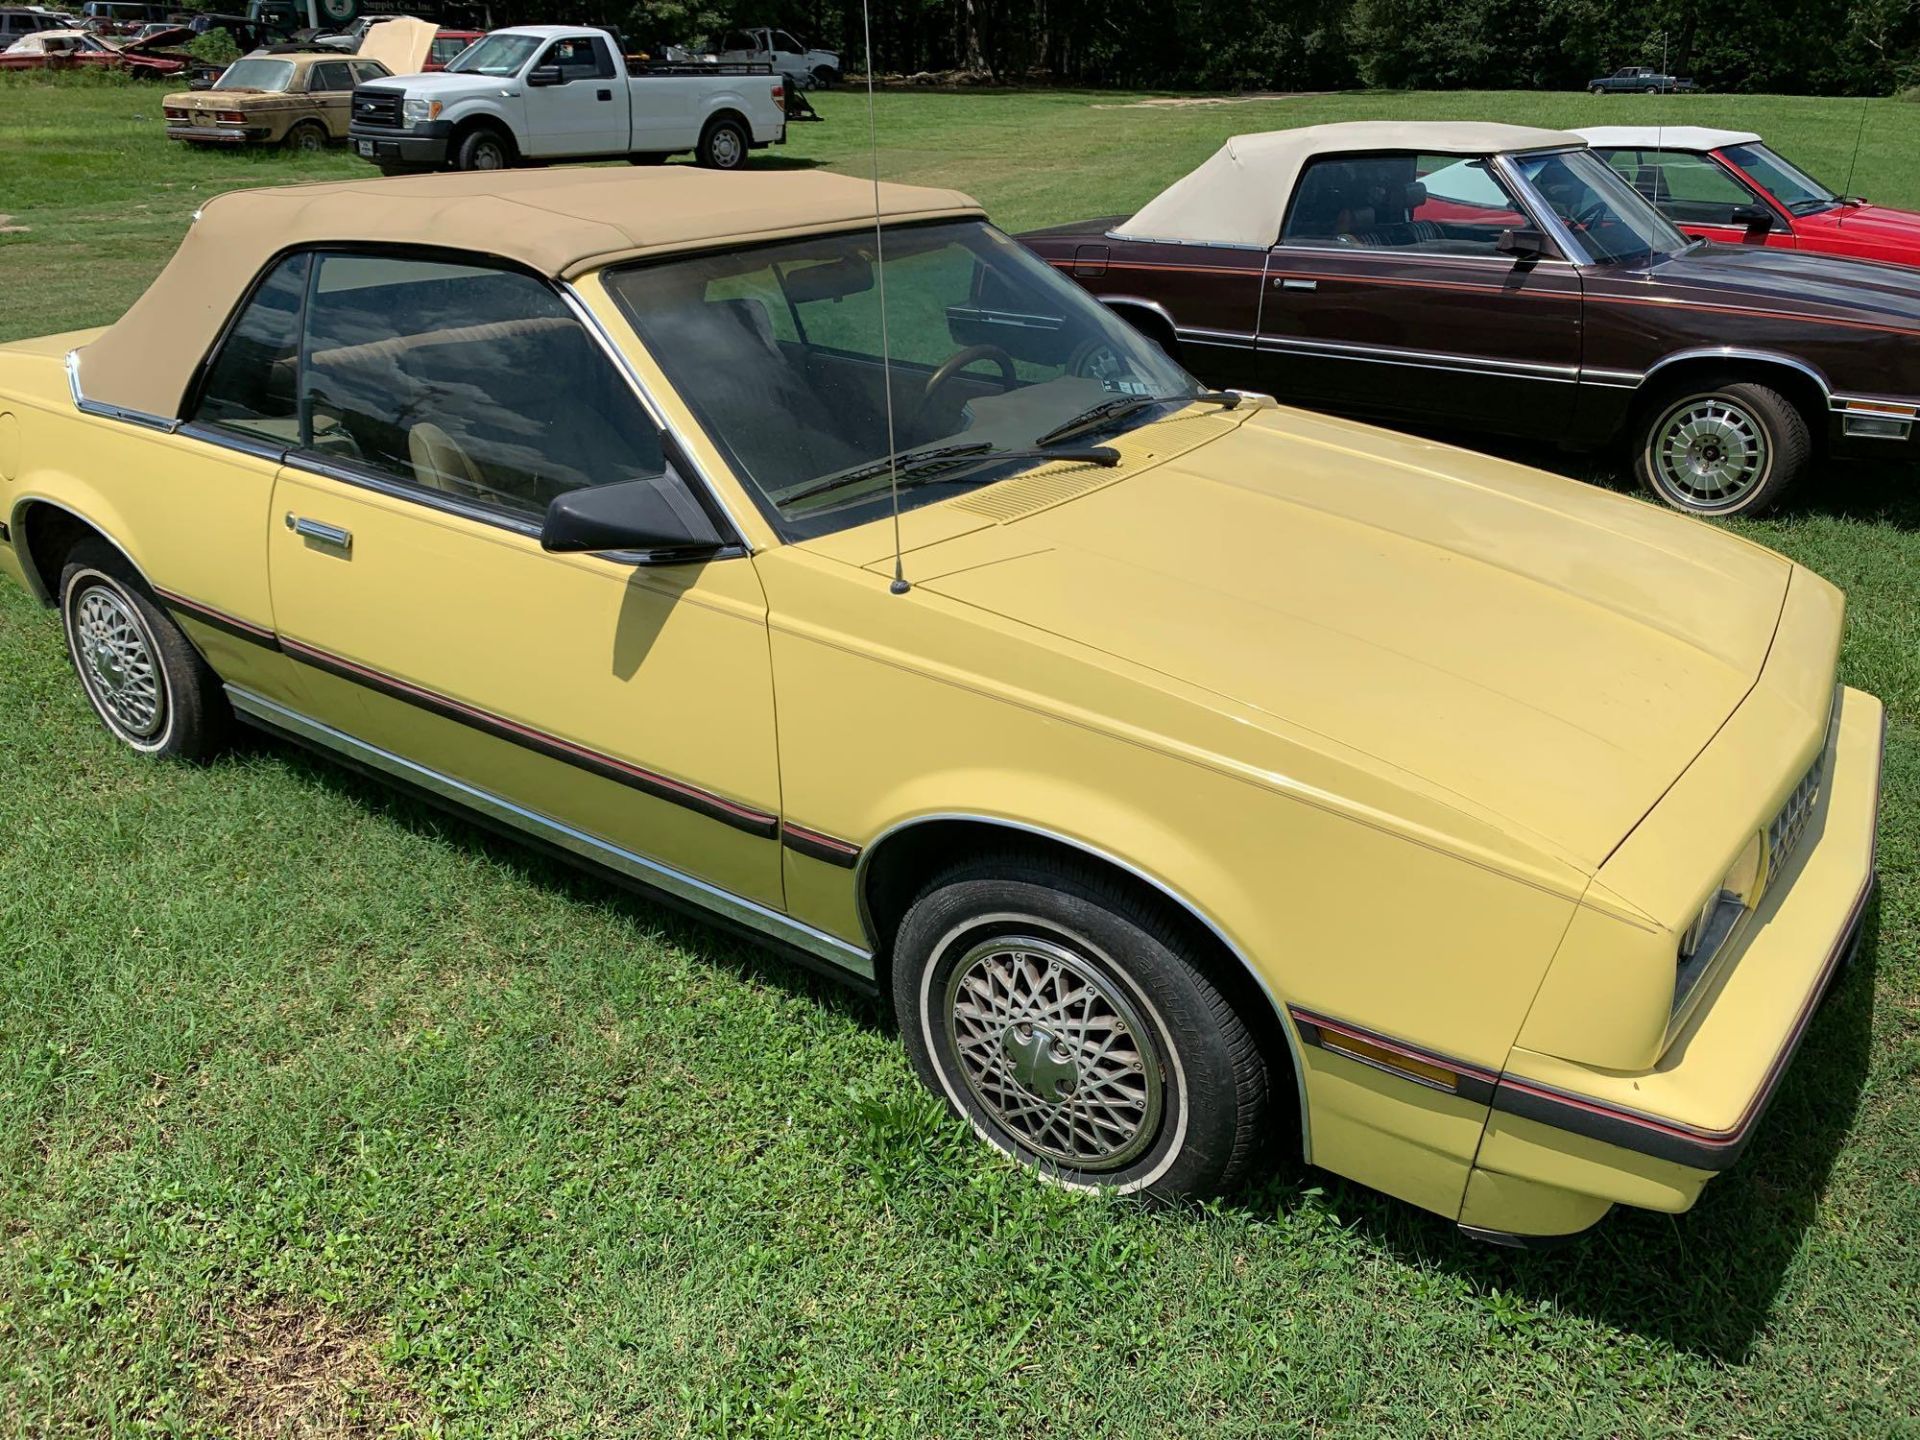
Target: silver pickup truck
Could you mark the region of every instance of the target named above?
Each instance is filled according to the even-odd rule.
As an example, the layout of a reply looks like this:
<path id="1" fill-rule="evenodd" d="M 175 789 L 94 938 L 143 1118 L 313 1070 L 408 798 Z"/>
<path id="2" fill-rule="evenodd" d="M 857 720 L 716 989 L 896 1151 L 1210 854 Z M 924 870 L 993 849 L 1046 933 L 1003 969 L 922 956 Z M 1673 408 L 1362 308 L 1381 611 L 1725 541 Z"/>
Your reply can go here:
<path id="1" fill-rule="evenodd" d="M 718 169 L 739 169 L 752 149 L 786 141 L 785 78 L 763 65 L 630 66 L 610 32 L 587 27 L 527 26 L 495 30 L 460 54 L 445 71 L 399 77 L 355 89 L 348 140 L 354 152 L 389 173 L 443 169 L 498 169 L 525 163 L 625 157 L 642 164 L 691 150 L 702 165 Z"/>

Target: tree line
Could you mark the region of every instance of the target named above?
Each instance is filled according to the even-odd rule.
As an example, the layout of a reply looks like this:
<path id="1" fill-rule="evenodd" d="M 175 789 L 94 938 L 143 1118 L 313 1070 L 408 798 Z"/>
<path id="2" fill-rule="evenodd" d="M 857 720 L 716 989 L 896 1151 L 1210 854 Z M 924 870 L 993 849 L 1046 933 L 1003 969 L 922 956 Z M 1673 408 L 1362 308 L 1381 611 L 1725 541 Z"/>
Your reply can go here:
<path id="1" fill-rule="evenodd" d="M 966 71 L 1011 84 L 1031 81 L 1135 88 L 1316 90 L 1354 87 L 1568 89 L 1625 65 L 1659 66 L 1716 91 L 1886 95 L 1920 77 L 1920 0 L 1615 0 L 870 0 L 874 50 L 880 74 Z M 860 0 L 651 0 L 630 11 L 628 32 L 664 40 L 718 40 L 734 25 L 778 24 L 813 45 L 839 52 L 848 71 L 865 71 Z"/>

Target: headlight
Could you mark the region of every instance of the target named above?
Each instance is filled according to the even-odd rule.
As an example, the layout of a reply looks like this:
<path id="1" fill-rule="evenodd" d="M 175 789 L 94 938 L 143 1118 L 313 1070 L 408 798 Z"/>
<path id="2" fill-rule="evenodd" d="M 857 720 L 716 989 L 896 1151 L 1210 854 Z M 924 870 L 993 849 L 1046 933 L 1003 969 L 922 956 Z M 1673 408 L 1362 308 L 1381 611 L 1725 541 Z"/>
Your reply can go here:
<path id="1" fill-rule="evenodd" d="M 412 129 L 418 125 L 437 118 L 441 110 L 440 102 L 421 99 L 406 99 L 402 105 L 403 128 Z"/>

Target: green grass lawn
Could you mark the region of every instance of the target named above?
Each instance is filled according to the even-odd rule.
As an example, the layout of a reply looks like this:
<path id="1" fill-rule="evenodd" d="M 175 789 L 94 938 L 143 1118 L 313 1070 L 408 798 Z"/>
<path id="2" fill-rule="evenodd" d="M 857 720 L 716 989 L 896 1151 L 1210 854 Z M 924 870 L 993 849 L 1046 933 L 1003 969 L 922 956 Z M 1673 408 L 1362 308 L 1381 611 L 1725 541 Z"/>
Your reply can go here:
<path id="1" fill-rule="evenodd" d="M 1578 1249 L 1528 1257 L 1466 1243 L 1445 1223 L 1319 1173 L 1284 1174 L 1217 1208 L 1160 1212 L 1043 1189 L 973 1143 L 920 1093 L 877 1008 L 722 937 L 284 748 L 263 744 L 203 770 L 141 763 L 110 744 L 66 669 L 55 617 L 0 585 L 0 1433 L 612 1435 L 1665 1435 L 1920 1435 L 1920 507 L 1910 474 L 1834 468 L 1810 482 L 1792 512 L 1746 529 L 1846 586 L 1852 606 L 1842 673 L 1891 706 L 1881 902 L 1861 958 L 1820 1015 L 1756 1146 L 1684 1219 L 1621 1212 Z M 1559 124 L 1646 118 L 1751 126 L 1833 184 L 1845 178 L 1860 102 L 1564 95 L 1354 95 L 1183 109 L 1123 108 L 1128 95 L 882 95 L 883 173 L 970 189 L 1010 228 L 1129 208 L 1237 131 L 1359 116 L 1479 117 Z M 112 320 L 162 265 L 200 200 L 230 186 L 368 173 L 352 159 L 185 153 L 162 139 L 155 88 L 0 81 L 0 269 L 0 339 Z M 1874 103 L 1853 189 L 1920 206 L 1920 106 Z M 854 95 L 830 94 L 780 158 L 864 166 L 864 112 Z"/>

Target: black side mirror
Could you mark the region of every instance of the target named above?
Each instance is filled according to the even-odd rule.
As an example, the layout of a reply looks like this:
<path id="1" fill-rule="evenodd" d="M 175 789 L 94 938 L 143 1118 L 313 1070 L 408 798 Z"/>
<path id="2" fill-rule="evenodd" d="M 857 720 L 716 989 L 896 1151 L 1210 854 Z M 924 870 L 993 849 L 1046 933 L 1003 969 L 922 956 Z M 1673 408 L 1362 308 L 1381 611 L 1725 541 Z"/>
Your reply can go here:
<path id="1" fill-rule="evenodd" d="M 1731 224 L 1743 227 L 1750 232 L 1766 232 L 1772 230 L 1774 223 L 1773 212 L 1762 206 L 1756 204 L 1736 206 L 1731 210 L 1729 219 Z"/>
<path id="2" fill-rule="evenodd" d="M 680 479 L 673 472 L 623 482 L 579 489 L 556 496 L 548 506 L 540 537 L 543 550 L 559 553 L 598 552 L 637 552 L 643 563 L 659 565 L 697 562 L 711 557 L 725 545 L 724 538 Z"/>
<path id="3" fill-rule="evenodd" d="M 1542 258 L 1549 253 L 1547 240 L 1544 234 L 1538 230 L 1522 228 L 1509 228 L 1501 231 L 1496 240 L 1495 248 L 1500 253 L 1519 260 Z"/>
<path id="4" fill-rule="evenodd" d="M 565 83 L 565 77 L 560 67 L 556 65 L 541 65 L 533 68 L 527 73 L 526 82 L 530 87 L 542 87 L 557 86 Z"/>

